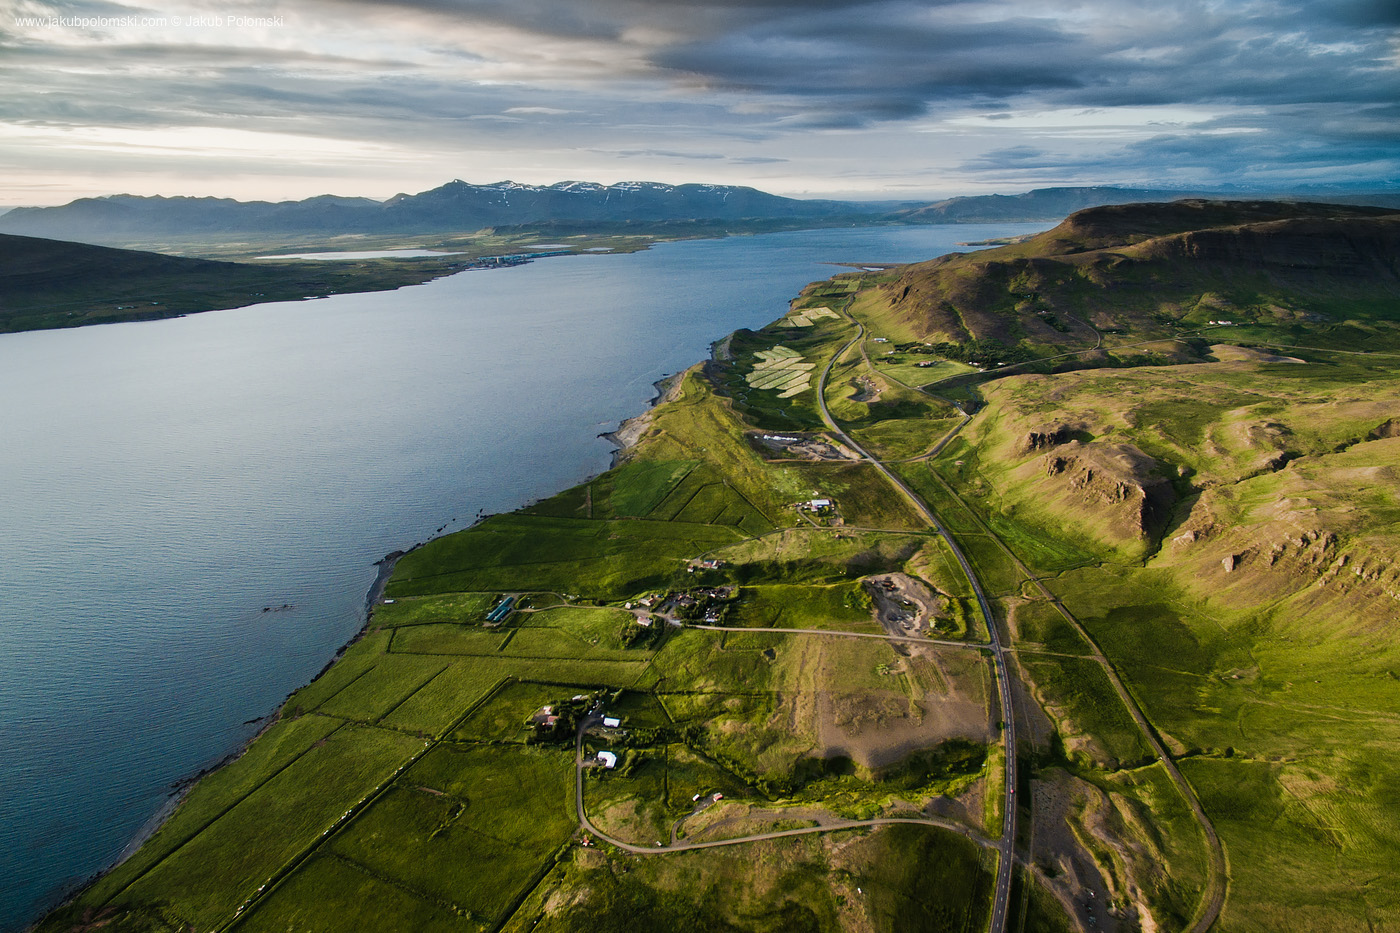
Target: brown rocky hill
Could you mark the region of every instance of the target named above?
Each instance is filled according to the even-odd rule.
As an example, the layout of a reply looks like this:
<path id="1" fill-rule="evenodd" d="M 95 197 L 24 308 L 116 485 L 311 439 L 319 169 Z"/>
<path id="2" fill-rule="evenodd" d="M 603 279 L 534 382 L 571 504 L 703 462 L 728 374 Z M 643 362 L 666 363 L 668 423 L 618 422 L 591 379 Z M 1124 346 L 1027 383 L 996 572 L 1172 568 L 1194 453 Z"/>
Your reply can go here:
<path id="1" fill-rule="evenodd" d="M 1239 324 L 1345 329 L 1395 317 L 1400 293 L 1400 214 L 1389 209 L 1301 203 L 1187 200 L 1163 204 L 1134 204 L 1094 208 L 1073 214 L 1060 225 L 1023 243 L 970 254 L 954 254 L 903 268 L 895 279 L 879 286 L 885 318 L 901 330 L 931 342 L 993 341 L 1021 352 L 1004 356 L 1007 361 L 1101 346 L 1105 334 L 1153 339 L 1182 336 L 1183 330 L 1224 319 Z M 1168 349 L 1167 357 L 1194 358 L 1189 348 Z"/>

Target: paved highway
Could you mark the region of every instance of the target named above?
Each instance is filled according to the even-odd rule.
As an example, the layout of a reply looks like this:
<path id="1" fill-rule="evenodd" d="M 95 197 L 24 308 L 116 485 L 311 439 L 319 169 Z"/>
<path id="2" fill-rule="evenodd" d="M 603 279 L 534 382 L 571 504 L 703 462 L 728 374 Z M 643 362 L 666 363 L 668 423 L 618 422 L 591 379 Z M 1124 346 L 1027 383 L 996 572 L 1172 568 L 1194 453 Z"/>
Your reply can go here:
<path id="1" fill-rule="evenodd" d="M 1206 933 L 1214 924 L 1223 908 L 1228 882 L 1228 868 L 1222 844 L 1199 799 L 1170 756 L 1139 706 L 1127 689 L 1116 669 L 1092 636 L 1068 609 L 973 510 L 968 509 L 968 514 L 1051 603 L 1065 620 L 1076 629 L 1092 650 L 1094 659 L 1102 667 L 1115 691 L 1195 817 L 1207 844 L 1209 865 L 1207 885 L 1187 933 Z M 969 422 L 970 416 L 964 414 L 963 420 L 928 453 L 913 460 L 931 459 Z M 954 499 L 961 499 L 956 491 L 934 471 L 934 477 Z M 1102 346 L 1103 335 L 1085 322 L 1095 332 L 1097 339 L 1094 350 Z M 919 392 L 925 391 L 884 375 L 898 383 Z M 874 370 L 862 344 L 861 352 L 868 366 Z M 1018 364 L 1001 371 L 1001 376 L 1023 364 Z"/>
<path id="2" fill-rule="evenodd" d="M 827 361 L 823 368 L 815 389 L 820 415 L 831 432 L 875 467 L 900 491 L 944 541 L 954 555 L 972 587 L 987 628 L 997 677 L 1002 714 L 1005 755 L 1005 779 L 1002 834 L 997 846 L 999 858 L 990 928 L 991 933 L 1004 933 L 1014 862 L 1016 819 L 1015 791 L 1017 775 L 1015 721 L 1009 674 L 992 611 L 979 580 L 965 556 L 943 524 L 921 498 L 881 462 L 839 428 L 829 412 L 825 399 L 825 389 L 832 365 L 864 337 L 864 326 L 848 317 L 857 330 L 855 336 Z"/>

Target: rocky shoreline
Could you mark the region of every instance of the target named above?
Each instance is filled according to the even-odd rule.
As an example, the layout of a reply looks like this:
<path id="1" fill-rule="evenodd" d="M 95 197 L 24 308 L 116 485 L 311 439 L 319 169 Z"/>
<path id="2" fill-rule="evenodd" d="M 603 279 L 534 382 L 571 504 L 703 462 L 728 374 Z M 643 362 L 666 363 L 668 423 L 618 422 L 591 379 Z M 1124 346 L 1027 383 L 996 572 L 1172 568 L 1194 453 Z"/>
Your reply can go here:
<path id="1" fill-rule="evenodd" d="M 622 421 L 616 430 L 598 435 L 615 445 L 617 449 L 613 453 L 610 468 L 618 466 L 627 450 L 634 446 L 650 425 L 656 408 L 662 404 L 675 398 L 679 393 L 679 389 L 686 370 L 678 373 L 668 375 L 652 384 L 657 393 L 649 403 L 647 410 L 640 414 Z"/>

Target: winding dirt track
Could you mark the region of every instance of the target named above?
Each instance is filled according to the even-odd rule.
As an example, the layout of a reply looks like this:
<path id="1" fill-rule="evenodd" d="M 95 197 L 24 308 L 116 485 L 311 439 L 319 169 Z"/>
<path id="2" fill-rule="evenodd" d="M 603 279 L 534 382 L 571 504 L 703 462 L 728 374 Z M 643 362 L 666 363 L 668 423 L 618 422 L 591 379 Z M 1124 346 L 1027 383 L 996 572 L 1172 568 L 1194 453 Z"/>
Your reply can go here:
<path id="1" fill-rule="evenodd" d="M 932 826 L 959 833 L 981 846 L 995 848 L 999 845 L 959 822 L 935 817 L 888 817 L 863 821 L 834 820 L 815 826 L 775 831 L 725 839 L 700 842 L 676 842 L 648 847 L 625 842 L 610 836 L 596 827 L 587 816 L 584 798 L 584 776 L 583 741 L 587 729 L 600 722 L 602 717 L 598 715 L 590 715 L 580 722 L 576 738 L 576 807 L 581 828 L 596 837 L 621 850 L 637 855 L 652 855 L 736 845 L 795 836 L 879 827 L 884 825 L 905 824 Z"/>

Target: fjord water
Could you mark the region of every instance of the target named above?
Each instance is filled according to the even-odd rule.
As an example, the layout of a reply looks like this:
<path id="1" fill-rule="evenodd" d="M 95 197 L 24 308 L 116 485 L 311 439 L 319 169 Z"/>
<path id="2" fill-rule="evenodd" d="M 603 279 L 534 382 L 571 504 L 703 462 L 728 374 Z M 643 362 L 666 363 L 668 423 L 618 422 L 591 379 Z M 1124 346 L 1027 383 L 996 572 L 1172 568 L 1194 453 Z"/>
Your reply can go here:
<path id="1" fill-rule="evenodd" d="M 1039 226 L 1006 224 L 806 231 L 664 245 L 632 255 L 562 257 L 510 269 L 470 272 L 402 290 L 258 306 L 173 320 L 0 336 L 0 832 L 0 930 L 20 929 L 65 889 L 111 863 L 170 798 L 172 785 L 236 750 L 290 691 L 310 679 L 363 624 L 365 596 L 380 556 L 471 523 L 478 513 L 513 509 L 606 468 L 612 447 L 597 436 L 645 408 L 655 380 L 703 358 L 710 342 L 739 327 L 758 327 L 780 315 L 803 284 L 842 271 L 823 262 L 908 262 L 953 251 L 958 241 L 1023 233 Z"/>

